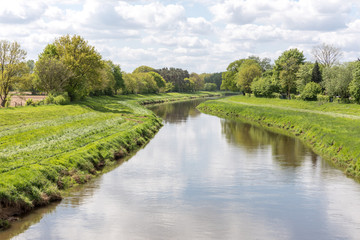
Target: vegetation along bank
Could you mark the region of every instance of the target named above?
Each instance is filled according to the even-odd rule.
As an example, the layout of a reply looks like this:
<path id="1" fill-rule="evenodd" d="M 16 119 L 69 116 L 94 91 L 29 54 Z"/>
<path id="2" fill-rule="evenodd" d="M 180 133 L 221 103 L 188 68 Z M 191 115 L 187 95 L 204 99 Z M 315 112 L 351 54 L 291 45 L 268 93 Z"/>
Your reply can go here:
<path id="1" fill-rule="evenodd" d="M 120 159 L 142 146 L 151 139 L 162 125 L 162 120 L 141 105 L 155 103 L 184 100 L 194 98 L 213 96 L 214 93 L 199 92 L 190 94 L 172 93 L 137 95 L 125 95 L 93 97 L 67 105 L 42 105 L 0 109 L 0 224 L 3 228 L 8 226 L 8 219 L 25 213 L 38 206 L 45 205 L 53 201 L 61 199 L 62 190 L 78 184 L 84 183 L 101 173 L 104 166 L 114 165 Z"/>
<path id="2" fill-rule="evenodd" d="M 287 100 L 281 99 L 259 98 L 244 96 L 234 96 L 222 99 L 208 101 L 199 105 L 198 109 L 204 112 L 225 118 L 239 119 L 257 124 L 271 130 L 299 138 L 313 149 L 316 153 L 333 162 L 334 165 L 344 170 L 346 174 L 360 180 L 360 106 L 353 104 L 347 104 L 323 102 L 308 102 L 300 100 Z"/>

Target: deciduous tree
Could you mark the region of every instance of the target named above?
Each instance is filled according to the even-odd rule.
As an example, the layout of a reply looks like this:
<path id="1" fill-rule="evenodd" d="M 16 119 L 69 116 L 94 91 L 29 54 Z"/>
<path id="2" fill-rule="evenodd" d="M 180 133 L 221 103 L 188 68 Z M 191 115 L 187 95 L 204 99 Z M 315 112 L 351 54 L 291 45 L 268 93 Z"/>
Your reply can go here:
<path id="1" fill-rule="evenodd" d="M 313 48 L 312 53 L 317 62 L 318 62 L 324 66 L 327 67 L 331 67 L 335 65 L 340 59 L 342 57 L 342 53 L 340 49 L 332 45 L 324 44 L 323 42 L 323 44 L 316 46 Z"/>
<path id="2" fill-rule="evenodd" d="M 3 107 L 5 106 L 8 98 L 9 92 L 11 88 L 16 82 L 20 80 L 22 75 L 26 72 L 27 67 L 25 62 L 26 52 L 25 50 L 21 49 L 20 45 L 16 42 L 11 42 L 3 40 L 0 43 L 0 106 Z"/>

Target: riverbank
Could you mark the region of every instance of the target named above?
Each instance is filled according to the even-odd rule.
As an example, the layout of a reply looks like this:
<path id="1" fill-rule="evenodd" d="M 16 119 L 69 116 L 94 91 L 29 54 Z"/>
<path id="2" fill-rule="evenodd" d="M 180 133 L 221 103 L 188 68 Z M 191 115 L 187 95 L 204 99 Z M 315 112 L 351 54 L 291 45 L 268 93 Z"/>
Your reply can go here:
<path id="1" fill-rule="evenodd" d="M 39 206 L 45 205 L 62 198 L 62 191 L 75 185 L 84 183 L 101 174 L 104 167 L 111 165 L 145 144 L 152 138 L 162 125 L 162 120 L 156 116 L 152 112 L 141 105 L 153 103 L 160 103 L 222 95 L 215 93 L 201 92 L 190 94 L 171 93 L 165 94 L 137 95 L 124 95 L 112 97 L 100 97 L 88 98 L 83 101 L 64 106 L 56 105 L 33 106 L 3 109 L 0 110 L 0 216 L 0 228 L 8 226 L 8 219 L 13 219 Z"/>
<path id="2" fill-rule="evenodd" d="M 299 138 L 313 149 L 316 153 L 329 160 L 337 167 L 343 170 L 347 175 L 360 180 L 360 106 L 352 104 L 324 103 L 318 102 L 306 102 L 298 100 L 286 100 L 259 98 L 240 96 L 236 96 L 223 99 L 207 101 L 197 107 L 203 112 L 225 118 L 239 119 L 256 124 L 276 132 Z"/>

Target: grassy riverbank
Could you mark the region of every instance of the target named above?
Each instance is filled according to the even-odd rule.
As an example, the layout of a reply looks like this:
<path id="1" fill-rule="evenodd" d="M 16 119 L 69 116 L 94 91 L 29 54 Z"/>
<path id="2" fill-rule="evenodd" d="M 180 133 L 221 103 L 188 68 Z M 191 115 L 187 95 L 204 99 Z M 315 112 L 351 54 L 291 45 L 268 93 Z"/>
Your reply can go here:
<path id="1" fill-rule="evenodd" d="M 318 102 L 306 102 L 298 100 L 287 100 L 246 97 L 244 96 L 236 96 L 223 99 L 208 101 L 201 104 L 198 108 L 204 112 L 226 118 L 233 118 L 255 123 L 264 127 L 281 133 L 300 138 L 305 143 L 312 147 L 314 151 L 325 158 L 330 160 L 338 167 L 344 170 L 346 174 L 360 180 L 360 106 L 352 104 L 324 103 Z"/>
<path id="2" fill-rule="evenodd" d="M 152 138 L 161 126 L 161 120 L 141 105 L 206 97 L 215 93 L 202 92 L 191 94 L 181 94 L 177 93 L 142 95 L 132 95 L 109 97 L 99 97 L 89 98 L 83 101 L 64 106 L 56 105 L 33 106 L 16 108 L 0 109 L 0 227 L 8 225 L 2 220 L 14 215 L 19 215 L 32 209 L 37 206 L 46 205 L 51 201 L 61 199 L 61 191 L 77 184 L 84 183 L 100 173 L 104 166 L 114 164 L 119 159 L 139 148 Z"/>

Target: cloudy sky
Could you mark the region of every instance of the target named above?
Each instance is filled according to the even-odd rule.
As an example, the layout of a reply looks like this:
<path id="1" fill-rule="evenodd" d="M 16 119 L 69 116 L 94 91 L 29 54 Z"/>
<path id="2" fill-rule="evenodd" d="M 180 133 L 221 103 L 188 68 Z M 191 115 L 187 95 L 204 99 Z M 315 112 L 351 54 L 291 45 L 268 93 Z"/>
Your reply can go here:
<path id="1" fill-rule="evenodd" d="M 230 62 L 253 55 L 275 59 L 285 50 L 295 47 L 303 51 L 308 60 L 312 61 L 311 48 L 322 43 L 331 44 L 341 48 L 344 53 L 342 61 L 351 61 L 360 57 L 360 0 L 242 0 L 157 0 L 129 0 L 125 1 L 113 0 L 11 0 L 1 2 L 0 19 L 1 39 L 19 42 L 28 53 L 28 59 L 35 59 L 45 46 L 59 36 L 67 34 L 77 34 L 83 37 L 101 53 L 103 57 L 121 65 L 123 70 L 129 72 L 141 65 L 147 65 L 155 68 L 168 67 L 179 67 L 196 73 L 224 71 Z"/>

